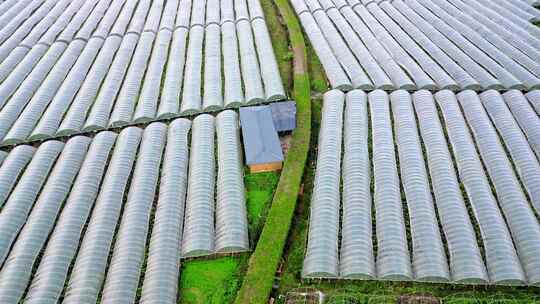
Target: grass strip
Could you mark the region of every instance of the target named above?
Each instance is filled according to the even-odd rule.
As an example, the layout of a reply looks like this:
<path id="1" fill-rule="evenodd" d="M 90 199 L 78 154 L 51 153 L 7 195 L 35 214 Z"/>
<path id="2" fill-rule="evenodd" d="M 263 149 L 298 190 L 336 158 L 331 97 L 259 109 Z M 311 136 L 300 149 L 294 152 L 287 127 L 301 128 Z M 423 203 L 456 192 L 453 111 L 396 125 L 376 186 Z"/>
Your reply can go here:
<path id="1" fill-rule="evenodd" d="M 277 6 L 289 33 L 289 40 L 291 44 L 293 53 L 293 95 L 297 105 L 297 126 L 292 135 L 291 147 L 288 153 L 267 219 L 256 248 L 250 259 L 245 277 L 241 288 L 234 303 L 266 303 L 271 291 L 275 276 L 289 232 L 294 212 L 309 148 L 311 127 L 310 86 L 309 77 L 307 69 L 307 60 L 306 49 L 300 25 L 288 1 L 284 0 L 274 0 L 275 5 Z"/>
<path id="2" fill-rule="evenodd" d="M 241 257 L 221 257 L 221 258 L 210 260 L 193 260 L 188 262 L 183 265 L 182 274 L 180 282 L 181 296 L 181 303 L 192 304 L 218 304 L 231 302 L 234 297 L 234 291 L 240 280 L 238 274 L 239 269 L 242 259 Z"/>

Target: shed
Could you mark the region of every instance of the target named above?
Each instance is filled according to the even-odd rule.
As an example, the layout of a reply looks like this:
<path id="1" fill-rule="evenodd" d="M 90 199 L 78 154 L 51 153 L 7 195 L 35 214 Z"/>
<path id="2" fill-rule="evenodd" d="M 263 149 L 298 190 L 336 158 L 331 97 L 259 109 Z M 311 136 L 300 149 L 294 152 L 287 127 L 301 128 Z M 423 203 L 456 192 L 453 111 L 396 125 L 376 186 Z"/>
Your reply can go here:
<path id="1" fill-rule="evenodd" d="M 271 108 L 274 125 L 277 132 L 282 132 L 291 131 L 296 128 L 296 105 L 295 101 L 285 101 L 281 102 L 277 102 L 270 104 L 270 108 Z"/>
<path id="2" fill-rule="evenodd" d="M 256 106 L 254 107 L 246 107 L 240 108 L 240 117 L 246 162 L 249 167 L 251 172 L 262 172 L 273 171 L 281 169 L 284 157 L 278 135 L 272 117 L 272 112 L 269 106 Z"/>

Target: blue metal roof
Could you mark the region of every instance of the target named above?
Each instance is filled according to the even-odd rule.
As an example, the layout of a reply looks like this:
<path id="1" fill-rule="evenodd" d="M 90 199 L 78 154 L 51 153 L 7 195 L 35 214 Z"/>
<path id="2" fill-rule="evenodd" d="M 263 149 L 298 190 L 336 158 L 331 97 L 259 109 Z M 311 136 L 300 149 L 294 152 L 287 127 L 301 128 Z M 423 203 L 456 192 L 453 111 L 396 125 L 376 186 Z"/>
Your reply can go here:
<path id="1" fill-rule="evenodd" d="M 271 110 L 269 106 L 256 106 L 254 107 L 244 107 L 240 108 L 240 116 L 246 161 L 247 165 L 281 162 L 284 158 L 281 146 L 276 129 L 275 129 Z"/>
<path id="2" fill-rule="evenodd" d="M 282 102 L 277 102 L 270 104 L 270 106 L 272 113 L 275 128 L 277 132 L 290 131 L 294 130 L 296 127 L 296 103 L 293 101 L 286 101 Z"/>

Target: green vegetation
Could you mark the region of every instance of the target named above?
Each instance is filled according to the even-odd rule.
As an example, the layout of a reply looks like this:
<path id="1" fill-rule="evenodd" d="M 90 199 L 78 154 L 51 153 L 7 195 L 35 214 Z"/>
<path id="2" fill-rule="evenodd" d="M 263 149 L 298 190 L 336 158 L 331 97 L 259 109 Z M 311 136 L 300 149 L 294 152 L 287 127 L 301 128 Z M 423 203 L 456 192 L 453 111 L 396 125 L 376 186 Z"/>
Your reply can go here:
<path id="1" fill-rule="evenodd" d="M 310 83 L 307 69 L 306 50 L 300 26 L 290 5 L 287 0 L 276 0 L 275 2 L 287 27 L 294 56 L 294 76 L 293 95 L 297 104 L 297 128 L 293 131 L 291 147 L 288 153 L 278 186 L 264 227 L 256 248 L 250 259 L 247 272 L 242 286 L 236 299 L 236 303 L 266 303 L 271 292 L 276 270 L 279 265 L 294 213 L 308 151 L 309 147 L 311 114 L 310 105 Z"/>
<path id="2" fill-rule="evenodd" d="M 239 274 L 239 270 L 242 258 L 240 257 L 223 257 L 218 259 L 208 260 L 193 260 L 186 263 L 183 267 L 180 283 L 181 297 L 181 303 L 198 304 L 202 304 L 213 303 L 218 304 L 231 302 L 240 281 Z"/>
<path id="3" fill-rule="evenodd" d="M 261 173 L 246 175 L 245 179 L 248 218 L 249 222 L 249 228 L 251 239 L 250 241 L 253 247 L 256 242 L 256 238 L 260 232 L 264 223 L 264 219 L 266 216 L 276 187 L 279 179 L 279 173 L 270 172 L 268 173 Z"/>
<path id="4" fill-rule="evenodd" d="M 306 50 L 307 50 L 308 69 L 310 78 L 310 82 L 312 91 L 319 93 L 325 93 L 328 89 L 328 84 L 324 70 L 311 44 L 307 44 Z"/>

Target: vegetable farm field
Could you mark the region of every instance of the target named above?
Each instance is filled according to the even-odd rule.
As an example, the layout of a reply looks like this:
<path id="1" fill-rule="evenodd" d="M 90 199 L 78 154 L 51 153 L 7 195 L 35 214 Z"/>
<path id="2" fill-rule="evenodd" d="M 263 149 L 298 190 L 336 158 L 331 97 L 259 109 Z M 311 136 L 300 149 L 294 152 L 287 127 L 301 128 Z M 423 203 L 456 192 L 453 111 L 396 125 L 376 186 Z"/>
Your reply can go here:
<path id="1" fill-rule="evenodd" d="M 180 303 L 184 304 L 415 303 L 481 304 L 540 303 L 540 0 L 0 0 L 0 303 Z M 245 135 L 248 110 L 271 108 L 293 102 L 292 128 L 285 130 L 270 128 L 282 162 L 252 165 L 248 156 L 266 152 L 264 139 Z M 261 143 L 252 151 L 246 139 Z M 277 124 L 277 114 L 273 113 L 268 125 Z"/>

